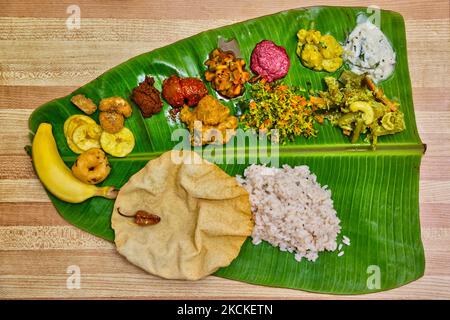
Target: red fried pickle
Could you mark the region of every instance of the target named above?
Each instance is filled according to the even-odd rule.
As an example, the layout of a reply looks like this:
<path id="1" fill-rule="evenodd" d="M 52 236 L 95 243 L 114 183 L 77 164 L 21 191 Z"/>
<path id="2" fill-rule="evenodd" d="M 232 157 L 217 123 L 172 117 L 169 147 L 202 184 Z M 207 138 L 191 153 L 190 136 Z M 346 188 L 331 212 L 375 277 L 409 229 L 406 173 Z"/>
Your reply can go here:
<path id="1" fill-rule="evenodd" d="M 203 98 L 208 92 L 205 85 L 200 79 L 194 78 L 180 78 L 175 75 L 173 75 L 167 79 L 163 83 L 162 94 L 164 98 L 171 106 L 176 107 L 181 107 L 186 104 L 191 107 L 197 105 L 201 98 Z"/>

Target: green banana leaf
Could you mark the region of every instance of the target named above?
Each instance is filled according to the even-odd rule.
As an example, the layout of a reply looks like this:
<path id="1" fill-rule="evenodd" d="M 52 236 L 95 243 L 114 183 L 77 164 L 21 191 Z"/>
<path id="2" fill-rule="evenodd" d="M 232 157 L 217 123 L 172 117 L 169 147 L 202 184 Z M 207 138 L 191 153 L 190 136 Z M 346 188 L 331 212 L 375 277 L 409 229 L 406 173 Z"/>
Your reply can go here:
<path id="1" fill-rule="evenodd" d="M 376 292 L 398 287 L 421 277 L 424 272 L 424 255 L 420 232 L 419 211 L 419 167 L 424 148 L 417 131 L 414 113 L 408 67 L 404 20 L 397 12 L 381 11 L 381 28 L 392 44 L 397 55 L 395 74 L 381 85 L 387 96 L 398 100 L 405 115 L 406 130 L 398 134 L 381 137 L 376 151 L 371 150 L 370 145 L 361 139 L 352 145 L 339 129 L 327 123 L 320 125 L 318 137 L 309 139 L 299 137 L 294 141 L 279 147 L 280 164 L 298 165 L 307 164 L 316 175 L 320 184 L 329 186 L 343 230 L 341 234 L 351 238 L 351 245 L 345 248 L 343 256 L 338 257 L 336 252 L 322 252 L 316 262 L 296 262 L 291 254 L 279 250 L 266 243 L 254 246 L 249 238 L 238 256 L 229 267 L 221 269 L 215 275 L 250 283 L 338 294 L 356 294 Z M 368 8 L 314 7 L 287 11 L 204 32 L 173 44 L 136 57 L 114 68 L 67 96 L 47 103 L 34 111 L 29 120 L 29 128 L 33 134 L 41 122 L 51 122 L 60 153 L 67 165 L 72 165 L 76 157 L 67 146 L 63 133 L 63 122 L 71 115 L 81 113 L 70 101 L 70 97 L 81 92 L 98 103 L 102 98 L 117 95 L 128 98 L 132 90 L 147 75 L 154 76 L 158 90 L 163 80 L 173 74 L 203 78 L 207 56 L 217 46 L 218 38 L 237 39 L 243 58 L 248 61 L 255 44 L 264 39 L 269 39 L 286 48 L 291 60 L 291 68 L 285 79 L 285 83 L 324 90 L 323 78 L 328 73 L 312 71 L 302 66 L 295 53 L 297 29 L 314 27 L 324 33 L 331 33 L 341 43 L 355 26 L 357 14 L 368 12 Z M 132 153 L 124 159 L 110 158 L 113 172 L 102 185 L 113 185 L 120 187 L 150 160 L 171 149 L 178 141 L 171 141 L 171 133 L 182 125 L 169 119 L 169 106 L 165 104 L 162 113 L 145 120 L 135 105 L 132 117 L 126 121 L 126 126 L 135 133 L 136 145 Z M 70 223 L 88 232 L 111 241 L 115 238 L 110 223 L 113 201 L 96 197 L 79 204 L 68 204 L 48 194 L 61 215 Z M 220 166 L 231 175 L 242 174 L 247 165 L 225 164 Z M 238 99 L 224 102 L 235 112 L 238 107 Z M 378 275 L 379 282 L 370 282 Z M 209 87 L 210 94 L 218 95 Z M 93 117 L 98 120 L 97 112 Z"/>

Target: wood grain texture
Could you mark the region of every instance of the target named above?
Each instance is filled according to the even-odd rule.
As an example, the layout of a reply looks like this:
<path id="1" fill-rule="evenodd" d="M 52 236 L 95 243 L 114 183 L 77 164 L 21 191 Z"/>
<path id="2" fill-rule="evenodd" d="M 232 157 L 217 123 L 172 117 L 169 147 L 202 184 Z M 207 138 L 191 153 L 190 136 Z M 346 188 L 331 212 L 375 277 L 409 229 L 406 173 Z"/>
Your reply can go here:
<path id="1" fill-rule="evenodd" d="M 42 103 L 65 95 L 114 66 L 134 56 L 208 29 L 296 7 L 299 3 L 293 0 L 270 1 L 266 0 L 254 2 L 231 0 L 195 1 L 110 1 L 92 2 L 85 0 L 76 2 L 81 7 L 82 25 L 80 30 L 69 31 L 65 28 L 66 10 L 71 1 L 2 1 L 0 5 L 0 270 L 0 298 L 195 298 L 224 298 L 323 299 L 348 297 L 312 294 L 300 291 L 258 286 L 212 277 L 198 282 L 168 281 L 151 276 L 130 264 L 116 252 L 112 244 L 92 236 L 71 226 L 58 215 L 33 172 L 31 161 L 22 148 L 29 143 L 27 121 L 32 111 Z M 381 8 L 398 11 L 404 16 L 406 24 L 409 63 L 418 128 L 422 138 L 428 147 L 421 166 L 420 201 L 422 232 L 427 264 L 425 276 L 417 281 L 397 289 L 381 293 L 351 297 L 359 299 L 417 299 L 450 298 L 450 84 L 448 80 L 450 64 L 450 2 L 446 0 L 427 2 L 414 0 L 410 1 L 376 1 Z M 67 267 L 75 264 L 81 268 L 81 290 L 66 289 Z M 341 0 L 327 2 L 328 5 L 371 5 L 372 1 Z M 307 6 L 319 4 L 315 1 L 305 0 L 300 5 Z"/>

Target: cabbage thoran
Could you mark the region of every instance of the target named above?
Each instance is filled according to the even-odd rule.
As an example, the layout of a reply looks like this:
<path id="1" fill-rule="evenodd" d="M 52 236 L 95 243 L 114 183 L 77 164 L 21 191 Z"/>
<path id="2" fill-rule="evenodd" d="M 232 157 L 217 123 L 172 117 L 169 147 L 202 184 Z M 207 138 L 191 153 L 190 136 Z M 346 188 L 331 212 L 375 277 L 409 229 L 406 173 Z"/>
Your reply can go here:
<path id="1" fill-rule="evenodd" d="M 300 58 L 303 65 L 316 71 L 321 71 L 334 72 L 342 66 L 343 62 L 341 56 L 343 53 L 343 49 L 334 37 L 330 35 L 322 35 L 319 31 L 300 29 L 297 34 L 298 41 L 297 50 L 297 54 Z"/>

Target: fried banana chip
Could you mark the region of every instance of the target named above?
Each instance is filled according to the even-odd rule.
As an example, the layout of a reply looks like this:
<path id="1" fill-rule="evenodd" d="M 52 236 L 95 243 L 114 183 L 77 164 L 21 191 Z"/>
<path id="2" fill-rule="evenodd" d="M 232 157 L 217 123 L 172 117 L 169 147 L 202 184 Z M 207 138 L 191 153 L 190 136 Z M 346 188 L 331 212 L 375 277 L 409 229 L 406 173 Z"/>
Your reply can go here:
<path id="1" fill-rule="evenodd" d="M 135 139 L 133 133 L 127 128 L 125 127 L 118 132 L 119 133 L 112 134 L 105 131 L 102 132 L 100 140 L 100 144 L 104 151 L 113 156 L 118 157 L 124 157 L 130 153 L 133 149 L 135 145 Z"/>
<path id="2" fill-rule="evenodd" d="M 102 133 L 102 130 L 100 126 L 94 123 L 95 124 L 85 124 L 80 126 L 75 129 L 72 136 L 72 140 L 77 147 L 82 150 L 86 151 L 92 148 L 100 148 L 100 137 Z"/>
<path id="3" fill-rule="evenodd" d="M 73 115 L 71 116 L 65 121 L 64 126 L 64 134 L 66 138 L 67 143 L 70 149 L 74 152 L 78 154 L 82 154 L 83 150 L 76 146 L 72 139 L 73 133 L 75 129 L 82 125 L 89 124 L 95 124 L 95 121 L 91 118 L 87 116 L 76 114 L 78 115 Z"/>
<path id="4" fill-rule="evenodd" d="M 72 139 L 66 138 L 67 142 L 67 143 L 69 147 L 74 153 L 79 154 L 83 153 L 84 151 L 76 146 L 74 142 L 73 143 Z"/>

